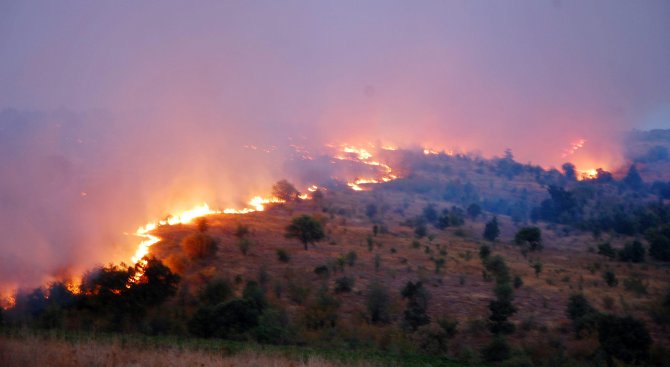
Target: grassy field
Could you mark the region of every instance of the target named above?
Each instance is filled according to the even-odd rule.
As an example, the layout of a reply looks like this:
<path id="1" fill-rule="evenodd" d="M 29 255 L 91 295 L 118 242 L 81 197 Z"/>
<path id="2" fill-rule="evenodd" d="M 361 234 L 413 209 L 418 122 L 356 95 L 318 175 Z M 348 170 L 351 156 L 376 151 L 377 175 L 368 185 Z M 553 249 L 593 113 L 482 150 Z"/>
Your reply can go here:
<path id="1" fill-rule="evenodd" d="M 272 346 L 230 341 L 169 337 L 156 337 L 122 334 L 103 334 L 60 332 L 39 332 L 32 330 L 5 330 L 0 336 L 0 365 L 6 367 L 54 366 L 63 367 L 86 366 L 232 366 L 317 367 L 356 366 L 361 367 L 386 366 L 448 366 L 455 367 L 465 365 L 445 359 L 411 355 L 395 356 L 373 351 L 356 351 L 329 349 L 320 349 L 292 346 Z"/>

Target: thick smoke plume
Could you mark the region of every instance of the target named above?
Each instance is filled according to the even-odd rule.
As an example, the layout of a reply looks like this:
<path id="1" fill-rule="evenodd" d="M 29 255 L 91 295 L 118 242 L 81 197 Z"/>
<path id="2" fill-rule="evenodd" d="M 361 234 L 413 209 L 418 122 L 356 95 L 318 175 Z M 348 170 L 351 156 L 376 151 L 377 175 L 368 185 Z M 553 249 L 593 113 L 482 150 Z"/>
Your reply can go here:
<path id="1" fill-rule="evenodd" d="M 286 147 L 378 141 L 399 146 L 482 152 L 486 156 L 499 155 L 509 147 L 519 161 L 555 167 L 568 160 L 586 168 L 613 168 L 622 163 L 621 133 L 647 124 L 647 119 L 669 109 L 670 93 L 670 5 L 665 1 L 626 2 L 614 1 L 421 2 L 178 2 L 3 1 L 0 5 L 0 121 L 0 278 L 4 284 L 32 285 L 98 263 L 128 259 L 135 241 L 123 235 L 150 219 L 206 201 L 216 207 L 237 206 L 251 194 L 267 192 L 272 182 L 287 175 L 283 168 L 295 151 Z"/>

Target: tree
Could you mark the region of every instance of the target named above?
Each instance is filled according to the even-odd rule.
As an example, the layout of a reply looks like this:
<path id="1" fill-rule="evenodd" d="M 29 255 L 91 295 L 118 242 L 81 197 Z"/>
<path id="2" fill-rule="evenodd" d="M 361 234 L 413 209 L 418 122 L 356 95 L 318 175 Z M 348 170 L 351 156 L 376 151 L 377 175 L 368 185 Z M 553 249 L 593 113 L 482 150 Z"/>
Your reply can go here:
<path id="1" fill-rule="evenodd" d="M 198 232 L 190 235 L 184 238 L 181 243 L 182 250 L 191 260 L 200 259 L 213 256 L 216 253 L 218 245 L 216 239 L 202 232 Z"/>
<path id="2" fill-rule="evenodd" d="M 615 273 L 611 271 L 605 271 L 607 272 L 603 273 L 603 278 L 608 286 L 612 287 L 616 287 L 618 284 L 618 280 L 616 277 Z"/>
<path id="3" fill-rule="evenodd" d="M 583 294 L 573 294 L 569 299 L 566 309 L 566 314 L 571 321 L 576 335 L 579 337 L 585 333 L 589 334 L 596 329 L 600 314 L 588 301 Z"/>
<path id="4" fill-rule="evenodd" d="M 641 242 L 637 241 L 633 241 L 633 242 L 626 244 L 623 249 L 619 251 L 618 256 L 620 261 L 637 263 L 644 262 L 645 250 Z"/>
<path id="5" fill-rule="evenodd" d="M 324 230 L 321 222 L 308 215 L 301 215 L 301 216 L 293 218 L 292 222 L 286 229 L 285 238 L 296 238 L 302 242 L 305 250 L 308 250 L 308 244 L 313 244 L 323 239 L 325 236 Z"/>
<path id="6" fill-rule="evenodd" d="M 644 323 L 629 316 L 621 317 L 613 315 L 603 315 L 598 322 L 598 337 L 601 347 L 610 359 L 615 358 L 627 363 L 638 364 L 647 360 L 649 356 L 649 350 L 652 344 L 652 340 Z"/>
<path id="7" fill-rule="evenodd" d="M 404 313 L 404 326 L 412 331 L 416 331 L 418 327 L 428 324 L 431 318 L 427 315 L 427 311 L 429 295 L 427 291 L 423 286 L 422 282 L 412 283 L 410 280 L 401 291 L 401 295 L 403 299 L 407 299 L 407 304 Z"/>
<path id="8" fill-rule="evenodd" d="M 227 301 L 233 294 L 233 290 L 229 282 L 223 279 L 214 279 L 206 284 L 199 292 L 198 298 L 202 304 L 215 306 L 214 305 Z"/>
<path id="9" fill-rule="evenodd" d="M 474 220 L 475 219 L 480 215 L 482 211 L 481 206 L 475 203 L 473 203 L 468 206 L 467 211 L 469 217 Z"/>
<path id="10" fill-rule="evenodd" d="M 537 227 L 534 226 L 530 227 L 523 227 L 516 233 L 515 237 L 515 241 L 517 245 L 523 246 L 527 246 L 531 251 L 538 250 L 542 249 L 542 245 L 541 230 Z"/>
<path id="11" fill-rule="evenodd" d="M 370 319 L 373 324 L 385 324 L 389 323 L 391 319 L 390 314 L 390 298 L 388 290 L 384 286 L 377 282 L 373 282 L 368 289 L 367 302 L 367 309 Z"/>
<path id="12" fill-rule="evenodd" d="M 563 171 L 566 178 L 571 181 L 575 181 L 577 179 L 576 174 L 576 170 L 575 166 L 571 163 L 567 162 L 569 163 L 564 163 L 562 166 Z"/>
<path id="13" fill-rule="evenodd" d="M 626 176 L 624 177 L 623 182 L 626 186 L 632 189 L 637 190 L 643 187 L 644 183 L 636 168 L 634 164 L 630 167 Z"/>
<path id="14" fill-rule="evenodd" d="M 491 362 L 500 362 L 505 360 L 509 358 L 511 353 L 511 349 L 503 336 L 496 336 L 489 344 L 482 349 L 482 357 L 484 361 Z"/>
<path id="15" fill-rule="evenodd" d="M 299 199 L 300 192 L 290 183 L 287 180 L 283 179 L 274 184 L 272 188 L 272 195 L 276 198 L 288 202 L 295 201 Z"/>
<path id="16" fill-rule="evenodd" d="M 656 229 L 650 230 L 645 234 L 645 237 L 649 243 L 649 255 L 655 259 L 659 261 L 670 261 L 670 225 L 665 225 Z"/>
<path id="17" fill-rule="evenodd" d="M 178 275 L 174 274 L 158 259 L 152 257 L 150 258 L 145 258 L 146 262 L 143 268 L 144 272 L 136 284 L 131 287 L 130 290 L 136 301 L 145 306 L 151 306 L 159 304 L 175 294 L 180 278 Z"/>
<path id="18" fill-rule="evenodd" d="M 496 241 L 500 233 L 499 224 L 498 225 L 497 217 L 494 216 L 491 220 L 487 222 L 483 233 L 483 237 L 488 240 L 491 241 Z"/>

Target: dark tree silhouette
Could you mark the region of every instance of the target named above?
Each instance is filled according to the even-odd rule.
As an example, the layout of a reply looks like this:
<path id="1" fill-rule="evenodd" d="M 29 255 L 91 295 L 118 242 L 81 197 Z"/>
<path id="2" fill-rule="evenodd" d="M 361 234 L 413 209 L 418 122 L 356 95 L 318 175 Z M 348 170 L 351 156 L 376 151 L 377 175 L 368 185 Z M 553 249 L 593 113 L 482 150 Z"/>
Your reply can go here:
<path id="1" fill-rule="evenodd" d="M 488 240 L 491 241 L 495 241 L 498 237 L 500 233 L 499 225 L 497 219 L 497 217 L 493 217 L 489 222 L 487 222 L 483 233 L 483 237 Z"/>
<path id="2" fill-rule="evenodd" d="M 290 183 L 285 179 L 279 181 L 273 185 L 272 190 L 272 194 L 275 198 L 289 202 L 298 200 L 300 194 L 298 190 Z"/>
<path id="3" fill-rule="evenodd" d="M 293 219 L 291 224 L 286 227 L 286 232 L 285 234 L 286 238 L 298 238 L 303 244 L 306 251 L 308 248 L 308 244 L 312 244 L 321 240 L 325 237 L 325 234 L 321 222 L 308 215 L 303 215 Z"/>

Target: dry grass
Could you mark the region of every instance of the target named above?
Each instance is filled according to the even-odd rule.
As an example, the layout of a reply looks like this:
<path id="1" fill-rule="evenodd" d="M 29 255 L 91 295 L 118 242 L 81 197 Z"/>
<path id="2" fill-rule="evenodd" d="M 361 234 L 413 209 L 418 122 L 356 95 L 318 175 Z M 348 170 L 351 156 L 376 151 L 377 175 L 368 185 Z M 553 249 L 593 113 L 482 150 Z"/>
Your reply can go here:
<path id="1" fill-rule="evenodd" d="M 248 351 L 233 355 L 226 355 L 218 353 L 186 349 L 175 346 L 150 348 L 141 348 L 124 346 L 118 341 L 103 342 L 91 340 L 72 342 L 51 338 L 43 338 L 31 336 L 26 336 L 18 338 L 0 337 L 0 366 L 7 367 L 39 367 L 45 366 L 62 367 L 110 367 L 115 366 L 138 367 L 195 366 L 201 367 L 212 366 L 239 367 L 264 366 L 275 367 L 337 367 L 343 364 L 326 361 L 317 357 L 310 357 L 303 361 L 289 359 L 285 357 Z M 373 365 L 361 363 L 355 365 L 362 367 Z"/>

